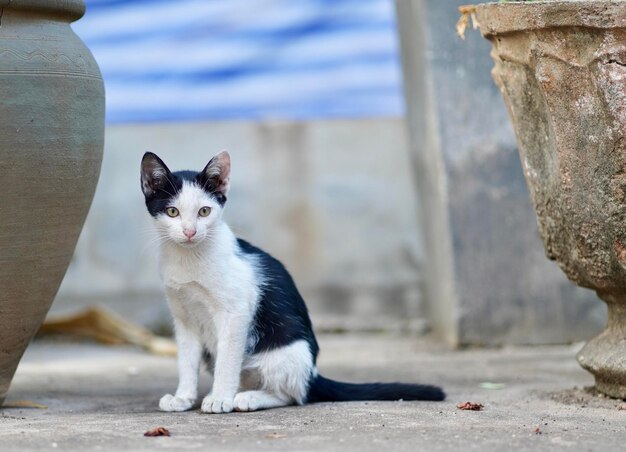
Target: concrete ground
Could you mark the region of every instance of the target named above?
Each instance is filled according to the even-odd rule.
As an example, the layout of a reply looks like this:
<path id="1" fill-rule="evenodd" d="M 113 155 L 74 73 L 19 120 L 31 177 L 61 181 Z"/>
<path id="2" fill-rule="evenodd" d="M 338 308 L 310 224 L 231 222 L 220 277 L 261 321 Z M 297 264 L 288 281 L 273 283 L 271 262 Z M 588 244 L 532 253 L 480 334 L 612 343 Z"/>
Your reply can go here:
<path id="1" fill-rule="evenodd" d="M 45 450 L 81 451 L 162 450 L 337 450 L 345 451 L 474 450 L 623 450 L 626 439 L 626 410 L 619 410 L 625 403 L 596 396 L 583 388 L 592 385 L 592 378 L 575 362 L 575 353 L 580 346 L 565 346 L 451 351 L 427 341 L 383 336 L 340 335 L 321 337 L 320 371 L 326 376 L 356 381 L 379 380 L 400 380 L 441 384 L 449 394 L 445 402 L 386 402 L 330 403 L 270 410 L 264 412 L 203 415 L 197 410 L 185 413 L 162 413 L 157 410 L 157 402 L 161 395 L 174 390 L 176 383 L 175 359 L 148 355 L 131 347 L 107 347 L 91 344 L 56 342 L 35 342 L 28 350 L 17 372 L 7 400 L 8 405 L 23 399 L 46 405 L 48 409 L 26 408 L 5 408 L 0 411 L 0 449 L 4 451 Z M 168 428 L 172 437 L 147 438 L 142 433 L 157 426 Z M 467 401 L 483 403 L 483 411 L 461 411 L 455 405 Z"/>

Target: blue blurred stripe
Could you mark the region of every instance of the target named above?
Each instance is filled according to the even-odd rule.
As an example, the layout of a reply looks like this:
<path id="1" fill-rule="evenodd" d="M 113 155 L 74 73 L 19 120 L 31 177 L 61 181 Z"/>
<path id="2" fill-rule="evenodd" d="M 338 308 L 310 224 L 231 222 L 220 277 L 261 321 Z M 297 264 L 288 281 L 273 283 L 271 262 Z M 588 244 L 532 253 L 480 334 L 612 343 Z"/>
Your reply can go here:
<path id="1" fill-rule="evenodd" d="M 213 119 L 314 118 L 393 116 L 402 115 L 403 108 L 393 6 L 390 0 L 87 0 L 88 9 L 85 17 L 74 25 L 100 63 L 107 88 L 107 117 L 110 122 L 166 121 Z"/>

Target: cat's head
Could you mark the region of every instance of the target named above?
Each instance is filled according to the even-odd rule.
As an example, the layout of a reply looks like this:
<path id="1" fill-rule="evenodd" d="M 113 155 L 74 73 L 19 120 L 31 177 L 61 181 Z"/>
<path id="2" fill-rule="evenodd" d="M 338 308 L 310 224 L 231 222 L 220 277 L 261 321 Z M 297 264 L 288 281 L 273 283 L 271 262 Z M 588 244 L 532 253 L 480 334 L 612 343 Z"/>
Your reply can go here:
<path id="1" fill-rule="evenodd" d="M 194 247 L 211 237 L 212 230 L 220 223 L 229 188 L 230 172 L 230 157 L 227 151 L 223 151 L 212 158 L 201 172 L 185 171 L 171 172 L 165 164 L 156 154 L 148 152 L 144 154 L 141 164 L 141 185 L 148 210 L 156 222 L 158 232 L 162 239 L 186 247 Z"/>

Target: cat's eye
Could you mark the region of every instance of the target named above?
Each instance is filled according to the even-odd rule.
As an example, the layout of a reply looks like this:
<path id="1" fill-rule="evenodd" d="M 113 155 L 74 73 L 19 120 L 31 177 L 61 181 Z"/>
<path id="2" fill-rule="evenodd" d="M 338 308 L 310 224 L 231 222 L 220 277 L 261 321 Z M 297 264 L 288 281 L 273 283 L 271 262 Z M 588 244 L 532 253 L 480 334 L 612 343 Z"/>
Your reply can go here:
<path id="1" fill-rule="evenodd" d="M 211 210 L 211 208 L 207 206 L 204 206 L 199 210 L 198 215 L 202 217 L 206 217 L 210 214 Z"/>
<path id="2" fill-rule="evenodd" d="M 168 216 L 173 218 L 178 216 L 179 214 L 179 212 L 177 208 L 173 207 L 167 207 L 166 209 L 166 213 Z"/>

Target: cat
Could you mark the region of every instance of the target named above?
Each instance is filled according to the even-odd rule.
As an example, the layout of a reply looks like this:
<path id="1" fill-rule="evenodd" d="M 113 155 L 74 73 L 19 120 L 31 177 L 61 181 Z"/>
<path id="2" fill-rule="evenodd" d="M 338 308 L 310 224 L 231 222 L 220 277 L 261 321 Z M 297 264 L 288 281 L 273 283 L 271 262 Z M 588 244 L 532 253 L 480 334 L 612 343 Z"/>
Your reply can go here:
<path id="1" fill-rule="evenodd" d="M 403 400 L 443 400 L 446 394 L 436 386 L 396 383 L 355 384 L 333 381 L 320 375 L 315 367 L 319 349 L 305 303 L 288 272 L 278 260 L 244 240 L 236 238 L 222 217 L 230 185 L 231 158 L 225 150 L 213 157 L 201 172 L 186 171 L 172 172 L 156 154 L 146 152 L 141 163 L 141 185 L 148 211 L 153 218 L 161 242 L 160 270 L 173 320 L 178 352 L 179 383 L 175 394 L 166 394 L 160 399 L 159 408 L 163 411 L 185 411 L 194 408 L 198 395 L 199 367 L 204 360 L 213 376 L 212 390 L 201 402 L 201 411 L 207 413 L 225 413 L 233 411 L 253 411 L 290 405 L 326 401 Z"/>

